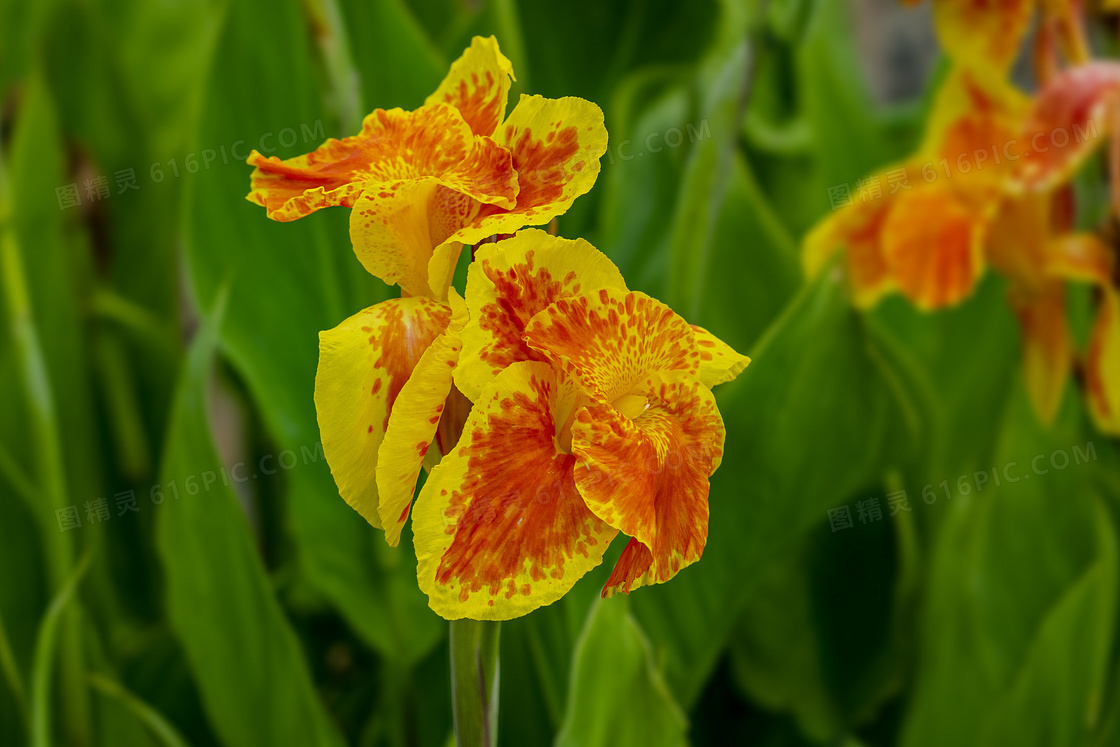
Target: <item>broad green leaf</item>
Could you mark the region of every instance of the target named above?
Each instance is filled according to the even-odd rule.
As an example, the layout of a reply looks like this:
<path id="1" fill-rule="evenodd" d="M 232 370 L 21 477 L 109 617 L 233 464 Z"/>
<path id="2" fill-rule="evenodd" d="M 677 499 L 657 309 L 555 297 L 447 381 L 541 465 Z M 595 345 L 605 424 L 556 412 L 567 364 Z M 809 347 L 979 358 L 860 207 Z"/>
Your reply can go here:
<path id="1" fill-rule="evenodd" d="M 679 747 L 685 744 L 687 721 L 655 666 L 656 657 L 640 626 L 630 614 L 627 598 L 614 598 L 597 603 L 588 618 L 574 653 L 566 716 L 556 742 L 556 747 Z"/>
<path id="2" fill-rule="evenodd" d="M 158 544 L 166 579 L 167 611 L 199 683 L 209 719 L 227 745 L 342 745 L 341 738 L 319 701 L 298 642 L 274 596 L 245 515 L 232 488 L 217 482 L 191 496 L 187 482 L 220 465 L 212 440 L 207 397 L 215 349 L 224 312 L 224 293 L 194 342 L 177 391 L 161 471 L 161 484 L 168 490 L 158 518 Z M 173 481 L 183 493 L 172 493 Z"/>
<path id="3" fill-rule="evenodd" d="M 245 201 L 251 168 L 234 163 L 197 174 L 186 250 L 193 293 L 204 307 L 211 303 L 224 279 L 232 276 L 236 287 L 222 332 L 222 346 L 247 385 L 277 453 L 290 450 L 299 457 L 299 467 L 283 472 L 289 492 L 287 527 L 294 537 L 298 559 L 307 579 L 335 605 L 364 640 L 385 656 L 412 662 L 432 647 L 444 630 L 417 587 L 411 545 L 394 551 L 340 498 L 323 456 L 313 402 L 319 331 L 334 327 L 350 315 L 387 297 L 389 290 L 363 270 L 350 248 L 346 209 L 328 209 L 291 223 L 269 222 L 262 208 Z M 206 142 L 235 144 L 244 156 L 250 147 L 267 148 L 286 158 L 315 148 L 323 138 L 351 134 L 326 130 L 324 108 L 311 79 L 304 20 L 296 7 L 284 5 L 259 16 L 241 3 L 232 8 L 227 34 L 222 42 L 202 130 Z"/>
<path id="4" fill-rule="evenodd" d="M 1098 721 L 1116 620 L 1117 556 L 1115 531 L 1094 485 L 1095 453 L 1069 407 L 1058 426 L 1046 432 L 1037 425 L 1021 383 L 1016 387 L 995 460 L 1002 482 L 957 498 L 938 509 L 946 513 L 931 560 L 929 589 L 924 608 L 914 690 L 902 733 L 903 745 L 1075 745 L 1084 743 Z"/>

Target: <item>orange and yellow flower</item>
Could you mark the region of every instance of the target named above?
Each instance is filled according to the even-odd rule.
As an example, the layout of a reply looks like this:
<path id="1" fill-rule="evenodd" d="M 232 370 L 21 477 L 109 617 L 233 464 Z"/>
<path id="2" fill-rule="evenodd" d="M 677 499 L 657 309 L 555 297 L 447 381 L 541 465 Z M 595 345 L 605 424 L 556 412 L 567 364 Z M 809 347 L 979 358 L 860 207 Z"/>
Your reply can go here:
<path id="1" fill-rule="evenodd" d="M 725 432 L 710 387 L 736 377 L 750 361 L 701 328 L 691 326 L 666 306 L 644 294 L 629 291 L 614 264 L 585 241 L 566 241 L 535 230 L 524 230 L 512 238 L 479 248 L 468 275 L 466 302 L 469 318 L 461 332 L 463 346 L 454 377 L 460 389 L 475 401 L 458 445 L 434 468 L 416 500 L 413 522 L 420 585 L 434 610 L 446 618 L 509 619 L 555 601 L 601 560 L 610 542 L 621 531 L 631 538 L 605 587 L 604 596 L 667 580 L 700 557 L 706 541 L 708 480 L 721 460 Z"/>
<path id="2" fill-rule="evenodd" d="M 325 453 L 343 498 L 375 527 L 385 527 L 389 543 L 396 544 L 420 470 L 449 449 L 470 405 L 452 386 L 451 375 L 460 347 L 458 335 L 467 313 L 450 282 L 462 247 L 497 233 L 512 232 L 525 225 L 551 221 L 594 184 L 607 137 L 599 108 L 577 97 L 554 100 L 524 96 L 507 118 L 505 110 L 514 71 L 493 38 L 476 38 L 425 104 L 413 112 L 376 110 L 365 119 L 360 134 L 341 140 L 330 139 L 312 153 L 283 161 L 253 152 L 250 200 L 265 207 L 270 218 L 288 222 L 330 205 L 350 207 L 350 233 L 357 257 L 370 273 L 401 288 L 402 297 L 369 307 L 321 335 L 315 399 Z"/>
<path id="3" fill-rule="evenodd" d="M 924 141 L 915 155 L 870 177 L 876 184 L 902 183 L 898 176 L 905 176 L 905 186 L 896 187 L 895 192 L 851 204 L 824 220 L 806 237 L 802 261 L 810 278 L 818 274 L 837 251 L 844 251 L 849 284 L 856 305 L 870 308 L 888 293 L 901 292 L 921 309 L 938 309 L 958 303 L 972 293 L 986 266 L 984 246 L 993 219 L 1002 200 L 1013 164 L 1005 147 L 1015 139 L 1028 101 L 1012 87 L 977 75 L 962 67 L 948 74 L 937 95 Z"/>
<path id="4" fill-rule="evenodd" d="M 461 248 L 496 234 L 509 234 L 526 225 L 540 225 L 565 212 L 579 195 L 586 193 L 595 182 L 607 140 L 601 109 L 586 100 L 571 97 L 555 99 L 524 95 L 507 117 L 505 112 L 514 69 L 493 38 L 476 37 L 434 93 L 416 111 L 376 110 L 365 118 L 360 134 L 340 140 L 330 139 L 310 154 L 282 161 L 253 152 L 248 162 L 255 166 L 249 200 L 264 206 L 273 220 L 294 220 L 329 205 L 351 207 L 350 234 L 356 255 L 368 271 L 388 283 L 400 285 L 404 294 L 444 301 Z"/>

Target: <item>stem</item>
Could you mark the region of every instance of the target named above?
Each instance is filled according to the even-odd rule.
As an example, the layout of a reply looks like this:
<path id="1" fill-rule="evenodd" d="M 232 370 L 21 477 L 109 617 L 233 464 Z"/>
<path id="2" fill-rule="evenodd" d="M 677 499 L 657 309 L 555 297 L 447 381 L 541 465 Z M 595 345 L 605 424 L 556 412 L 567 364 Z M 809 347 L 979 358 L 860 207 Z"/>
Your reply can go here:
<path id="1" fill-rule="evenodd" d="M 500 622 L 462 619 L 450 622 L 451 673 L 453 710 L 457 747 L 494 747 L 497 743 L 497 723 L 500 679 L 499 646 Z"/>

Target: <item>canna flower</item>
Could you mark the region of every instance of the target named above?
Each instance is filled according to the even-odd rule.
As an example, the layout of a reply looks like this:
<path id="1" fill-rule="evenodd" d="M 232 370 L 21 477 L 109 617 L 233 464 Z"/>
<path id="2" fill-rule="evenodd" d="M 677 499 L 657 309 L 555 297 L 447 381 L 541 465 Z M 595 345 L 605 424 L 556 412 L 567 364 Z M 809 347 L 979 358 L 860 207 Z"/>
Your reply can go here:
<path id="1" fill-rule="evenodd" d="M 496 234 L 509 234 L 526 225 L 541 225 L 561 214 L 594 184 L 607 140 L 601 109 L 580 98 L 551 99 L 524 95 L 507 117 L 505 112 L 514 69 L 493 38 L 475 37 L 435 92 L 414 112 L 378 109 L 365 118 L 360 134 L 340 140 L 330 139 L 312 153 L 283 161 L 252 152 L 248 162 L 255 166 L 249 200 L 266 207 L 270 219 L 290 221 L 327 206 L 350 206 L 350 235 L 357 256 L 367 271 L 411 296 L 426 296 L 443 302 L 462 247 Z"/>
<path id="2" fill-rule="evenodd" d="M 320 336 L 320 356 L 315 385 L 315 404 L 325 453 L 342 497 L 374 527 L 384 527 L 389 544 L 397 544 L 420 470 L 433 465 L 452 446 L 471 404 L 452 385 L 451 375 L 460 351 L 459 332 L 466 321 L 466 308 L 450 284 L 462 247 L 528 225 L 548 222 L 594 185 L 607 138 L 602 113 L 594 104 L 577 98 L 550 99 L 527 95 L 505 116 L 513 69 L 493 38 L 475 38 L 424 105 L 412 112 L 378 109 L 365 118 L 360 134 L 340 140 L 330 139 L 312 153 L 283 161 L 253 152 L 250 200 L 265 207 L 270 218 L 288 222 L 330 205 L 350 208 L 350 233 L 357 258 L 370 273 L 401 288 L 402 297 L 368 307 Z"/>
<path id="3" fill-rule="evenodd" d="M 1102 432 L 1120 433 L 1120 293 L 1115 250 L 1090 234 L 1072 234 L 1071 178 L 1106 141 L 1099 133 L 1115 133 L 1120 120 L 1120 64 L 1096 63 L 1063 71 L 1044 86 L 1027 116 L 1027 131 L 1039 133 L 1062 133 L 1061 139 L 1044 141 L 1015 173 L 1023 198 L 1001 223 L 1004 241 L 992 251 L 1012 280 L 1025 333 L 1028 381 L 1038 411 L 1045 421 L 1053 417 L 1071 360 L 1065 311 L 1063 281 L 1086 283 L 1097 288 L 1098 308 L 1084 359 L 1085 393 L 1093 419 Z M 1110 157 L 1117 163 L 1120 140 L 1113 136 Z M 1120 204 L 1120 190 L 1114 181 L 1112 188 L 1113 210 Z"/>
<path id="4" fill-rule="evenodd" d="M 560 239 L 536 230 L 524 230 L 512 238 L 479 248 L 469 271 L 465 298 L 469 319 L 461 330 L 462 350 L 453 375 L 458 388 L 475 401 L 457 446 L 433 469 L 416 500 L 413 517 L 419 583 L 435 611 L 446 618 L 510 619 L 557 600 L 600 560 L 619 531 L 631 537 L 603 591 L 604 596 L 667 580 L 701 556 L 708 531 L 708 479 L 723 457 L 724 429 L 710 387 L 735 378 L 750 362 L 702 328 L 694 327 L 649 295 L 629 291 L 615 266 L 587 242 Z"/>
<path id="5" fill-rule="evenodd" d="M 915 156 L 888 167 L 863 182 L 893 186 L 891 193 L 868 196 L 835 212 L 810 232 L 804 242 L 803 264 L 809 278 L 821 272 L 835 253 L 844 250 L 848 280 L 854 303 L 864 309 L 873 306 L 889 293 L 900 292 L 919 308 L 930 310 L 957 304 L 971 294 L 986 267 L 984 246 L 1009 178 L 1009 170 L 1020 154 L 1004 148 L 1017 136 L 1019 122 L 1027 104 L 1024 97 L 1008 85 L 978 76 L 960 67 L 947 76 L 936 97 L 924 140 Z"/>

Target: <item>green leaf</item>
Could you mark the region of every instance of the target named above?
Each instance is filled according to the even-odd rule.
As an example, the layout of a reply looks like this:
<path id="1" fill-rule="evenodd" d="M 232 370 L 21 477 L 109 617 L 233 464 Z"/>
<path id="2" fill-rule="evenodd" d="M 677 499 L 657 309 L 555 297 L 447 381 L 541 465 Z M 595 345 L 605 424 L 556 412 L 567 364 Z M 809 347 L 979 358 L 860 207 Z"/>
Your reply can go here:
<path id="1" fill-rule="evenodd" d="M 291 450 L 300 457 L 300 467 L 283 472 L 289 497 L 285 527 L 291 531 L 304 575 L 342 614 L 369 645 L 400 662 L 413 662 L 425 655 L 444 632 L 417 586 L 411 549 L 392 550 L 339 496 L 323 456 L 313 401 L 319 331 L 334 327 L 350 315 L 388 297 L 389 290 L 361 267 L 350 246 L 345 209 L 324 210 L 293 223 L 270 222 L 261 208 L 243 199 L 249 188 L 249 167 L 233 164 L 198 173 L 186 249 L 193 294 L 204 307 L 211 304 L 225 278 L 233 278 L 239 291 L 230 298 L 227 318 L 221 333 L 222 347 L 245 382 L 277 452 Z M 285 158 L 317 147 L 325 135 L 340 136 L 353 133 L 328 131 L 322 120 L 324 108 L 311 78 L 304 21 L 296 6 L 279 6 L 260 16 L 244 4 L 236 4 L 222 45 L 202 130 L 207 142 L 239 144 L 243 156 L 252 147 L 277 148 L 281 131 L 288 146 L 275 152 Z M 352 40 L 356 56 L 363 58 L 360 34 Z"/>
<path id="2" fill-rule="evenodd" d="M 1055 746 L 1083 744 L 1099 720 L 1106 673 L 1116 625 L 1117 551 L 1115 529 L 1093 484 L 1093 452 L 1075 416 L 1076 408 L 1068 408 L 1058 426 L 1046 431 L 1038 426 L 1021 383 L 1015 389 L 995 462 L 1002 480 L 938 508 L 946 513 L 931 560 L 929 592 L 925 601 L 914 691 L 901 736 L 905 747 L 946 744 Z"/>
<path id="3" fill-rule="evenodd" d="M 194 342 L 177 391 L 161 471 L 166 503 L 160 507 L 157 538 L 166 579 L 168 615 L 183 645 L 201 689 L 207 713 L 217 732 L 228 745 L 342 745 L 341 739 L 319 701 L 297 640 L 274 596 L 245 515 L 231 487 L 215 482 L 206 490 L 190 496 L 187 481 L 220 465 L 211 436 L 207 398 L 212 361 L 224 313 L 225 295 L 220 293 L 218 302 Z"/>
<path id="4" fill-rule="evenodd" d="M 638 623 L 630 614 L 627 597 L 616 597 L 596 604 L 589 615 L 574 654 L 567 712 L 555 747 L 679 747 L 686 744 L 687 720 L 670 693 L 654 663 L 655 659 L 650 644 Z"/>

